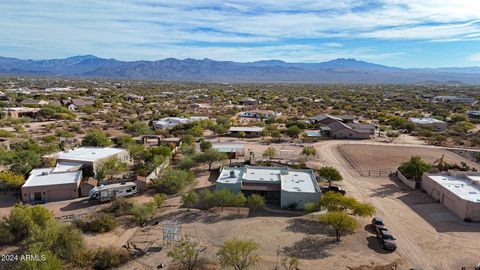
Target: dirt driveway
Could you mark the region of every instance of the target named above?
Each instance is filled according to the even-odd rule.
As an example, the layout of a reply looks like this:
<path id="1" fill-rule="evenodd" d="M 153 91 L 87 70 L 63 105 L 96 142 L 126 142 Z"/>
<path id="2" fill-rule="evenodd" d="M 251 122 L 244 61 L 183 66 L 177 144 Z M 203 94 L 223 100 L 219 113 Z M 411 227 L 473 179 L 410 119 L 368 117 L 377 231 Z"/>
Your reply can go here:
<path id="1" fill-rule="evenodd" d="M 410 190 L 400 182 L 384 177 L 360 177 L 338 151 L 336 146 L 346 143 L 341 141 L 326 141 L 315 145 L 320 155 L 320 160 L 311 165 L 317 166 L 324 165 L 331 165 L 340 170 L 344 178 L 342 184 L 349 195 L 373 204 L 377 211 L 377 215 L 383 218 L 387 226 L 397 238 L 398 246 L 396 253 L 401 259 L 409 263 L 409 267 L 416 267 L 425 270 L 461 269 L 462 266 L 471 267 L 480 261 L 480 246 L 477 242 L 480 238 L 480 224 L 466 224 L 462 222 L 441 205 L 432 202 L 429 196 L 419 191 Z"/>

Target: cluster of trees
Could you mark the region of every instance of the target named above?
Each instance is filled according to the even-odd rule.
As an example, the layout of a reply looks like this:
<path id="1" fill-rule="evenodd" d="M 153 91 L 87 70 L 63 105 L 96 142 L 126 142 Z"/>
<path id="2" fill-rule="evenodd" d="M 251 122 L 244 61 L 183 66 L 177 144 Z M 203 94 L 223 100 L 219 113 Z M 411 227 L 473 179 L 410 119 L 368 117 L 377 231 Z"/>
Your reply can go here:
<path id="1" fill-rule="evenodd" d="M 151 218 L 154 214 L 156 209 L 163 205 L 167 197 L 164 193 L 155 194 L 151 201 L 143 204 L 134 204 L 126 199 L 121 198 L 113 201 L 110 207 L 106 208 L 104 212 L 111 213 L 116 216 L 128 215 L 132 215 L 135 222 L 139 225 L 144 225 L 150 217 Z"/>
<path id="2" fill-rule="evenodd" d="M 187 193 L 182 194 L 182 202 L 185 207 L 189 208 L 197 204 L 201 207 L 205 209 L 209 209 L 213 207 L 222 207 L 222 211 L 224 207 L 239 207 L 248 206 L 250 209 L 255 210 L 265 205 L 265 201 L 263 197 L 259 195 L 255 194 L 247 197 L 241 192 L 237 193 L 233 193 L 231 190 L 225 189 L 216 190 L 212 191 L 206 189 L 198 193 L 191 191 Z"/>
<path id="3" fill-rule="evenodd" d="M 102 233 L 111 231 L 116 228 L 118 224 L 116 220 L 111 214 L 101 213 L 98 217 L 91 216 L 86 219 L 78 219 L 73 222 L 74 226 L 85 232 Z"/>
<path id="4" fill-rule="evenodd" d="M 319 204 L 311 203 L 305 204 L 305 211 L 310 213 L 318 211 L 322 208 L 328 212 L 319 217 L 319 221 L 331 227 L 335 231 L 336 239 L 339 242 L 342 234 L 354 231 L 358 227 L 358 223 L 354 216 L 365 217 L 372 216 L 375 211 L 374 207 L 370 204 L 362 203 L 353 198 L 344 196 L 340 194 L 331 192 L 324 193 L 320 200 Z"/>
<path id="5" fill-rule="evenodd" d="M 25 175 L 29 173 L 32 169 L 40 167 L 43 163 L 41 157 L 43 155 L 59 151 L 59 145 L 55 143 L 53 144 L 40 144 L 33 140 L 24 140 L 11 145 L 9 150 L 4 149 L 0 147 L 0 164 L 9 167 L 11 172 L 16 175 Z"/>
<path id="6" fill-rule="evenodd" d="M 39 270 L 62 269 L 83 268 L 108 269 L 119 265 L 130 259 L 130 255 L 126 251 L 110 249 L 89 250 L 84 245 L 82 235 L 80 231 L 70 225 L 56 221 L 50 211 L 40 206 L 25 206 L 18 204 L 12 208 L 9 216 L 3 218 L 0 222 L 0 243 L 9 244 L 19 244 L 26 250 L 24 254 L 34 254 L 44 259 L 36 260 L 23 260 L 16 265 L 16 269 Z"/>
<path id="7" fill-rule="evenodd" d="M 49 105 L 47 106 L 42 107 L 38 113 L 38 117 L 41 119 L 49 119 L 68 120 L 74 120 L 77 116 L 71 111 L 67 108 L 63 106 L 55 106 Z"/>
<path id="8" fill-rule="evenodd" d="M 162 173 L 162 177 L 158 179 L 153 180 L 151 184 L 158 192 L 164 193 L 169 195 L 171 194 L 175 194 L 181 191 L 188 186 L 195 184 L 195 176 L 192 172 L 184 170 L 178 169 L 168 168 Z"/>
<path id="9" fill-rule="evenodd" d="M 124 141 L 127 139 L 123 138 L 121 144 L 127 144 L 127 148 L 130 154 L 130 157 L 133 161 L 133 171 L 142 176 L 146 176 L 150 174 L 155 168 L 159 166 L 165 161 L 172 155 L 172 151 L 171 147 L 161 145 L 147 148 L 144 145 L 133 143 L 128 144 Z"/>

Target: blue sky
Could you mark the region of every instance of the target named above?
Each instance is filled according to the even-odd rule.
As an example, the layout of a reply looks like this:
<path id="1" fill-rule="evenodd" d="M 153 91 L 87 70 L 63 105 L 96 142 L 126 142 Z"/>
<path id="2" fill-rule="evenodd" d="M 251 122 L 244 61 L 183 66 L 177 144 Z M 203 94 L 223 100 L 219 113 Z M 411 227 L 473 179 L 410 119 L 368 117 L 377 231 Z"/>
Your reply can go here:
<path id="1" fill-rule="evenodd" d="M 480 66 L 480 0 L 321 0 L 317 1 L 245 0 L 222 1 L 204 0 L 171 1 L 155 0 L 1 0 L 0 5 L 0 55 L 25 59 L 61 58 L 75 55 L 92 54 L 102 57 L 124 60 L 155 60 L 169 57 L 242 61 L 278 59 L 290 62 L 317 62 L 340 58 L 353 58 L 392 66 L 407 67 Z"/>

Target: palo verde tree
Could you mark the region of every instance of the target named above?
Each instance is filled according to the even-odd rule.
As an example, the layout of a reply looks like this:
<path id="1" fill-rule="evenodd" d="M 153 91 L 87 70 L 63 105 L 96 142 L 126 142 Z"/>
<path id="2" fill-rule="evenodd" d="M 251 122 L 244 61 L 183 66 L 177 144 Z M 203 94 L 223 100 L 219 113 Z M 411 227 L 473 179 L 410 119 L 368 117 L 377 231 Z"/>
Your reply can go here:
<path id="1" fill-rule="evenodd" d="M 267 161 L 269 161 L 273 158 L 275 157 L 276 153 L 276 149 L 272 147 L 269 147 L 263 152 L 262 157 L 267 158 Z"/>
<path id="2" fill-rule="evenodd" d="M 260 247 L 257 243 L 251 240 L 242 240 L 235 239 L 231 240 L 227 240 L 221 247 L 217 254 L 221 266 L 225 268 L 226 267 L 232 267 L 236 270 L 242 270 L 246 269 L 251 266 L 255 265 L 259 260 L 259 256 L 254 252 Z"/>
<path id="3" fill-rule="evenodd" d="M 209 149 L 202 153 L 199 153 L 193 156 L 193 160 L 198 163 L 203 163 L 208 164 L 208 168 L 211 172 L 211 168 L 214 162 L 225 160 L 229 157 L 226 153 L 222 153 L 217 151 L 213 149 Z"/>
<path id="4" fill-rule="evenodd" d="M 336 241 L 339 242 L 342 234 L 348 232 L 353 232 L 358 226 L 357 221 L 346 213 L 339 211 L 330 211 L 324 214 L 319 218 L 320 222 L 321 222 L 331 227 L 335 232 L 336 237 Z"/>
<path id="5" fill-rule="evenodd" d="M 326 166 L 318 169 L 316 169 L 316 171 L 320 177 L 322 179 L 328 182 L 329 186 L 331 186 L 332 182 L 335 182 L 343 180 L 343 178 L 339 171 L 336 168 L 328 166 Z"/>
<path id="6" fill-rule="evenodd" d="M 176 241 L 174 248 L 167 253 L 168 257 L 172 258 L 173 261 L 182 265 L 184 269 L 191 270 L 195 269 L 197 262 L 199 254 L 204 250 L 197 241 L 193 241 L 186 236 Z"/>

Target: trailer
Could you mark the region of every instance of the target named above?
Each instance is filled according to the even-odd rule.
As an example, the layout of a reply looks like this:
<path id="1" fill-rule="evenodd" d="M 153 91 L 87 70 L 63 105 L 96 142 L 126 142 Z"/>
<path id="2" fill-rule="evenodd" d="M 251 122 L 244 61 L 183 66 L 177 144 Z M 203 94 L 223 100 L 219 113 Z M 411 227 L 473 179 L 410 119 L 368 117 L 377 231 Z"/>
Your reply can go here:
<path id="1" fill-rule="evenodd" d="M 107 185 L 102 185 L 98 187 L 93 188 L 89 193 L 89 197 L 92 199 L 96 199 L 102 201 L 100 202 L 105 202 L 110 201 L 117 198 L 124 197 L 132 196 L 137 193 L 136 183 L 132 182 L 125 182 L 127 183 L 122 183 Z"/>

